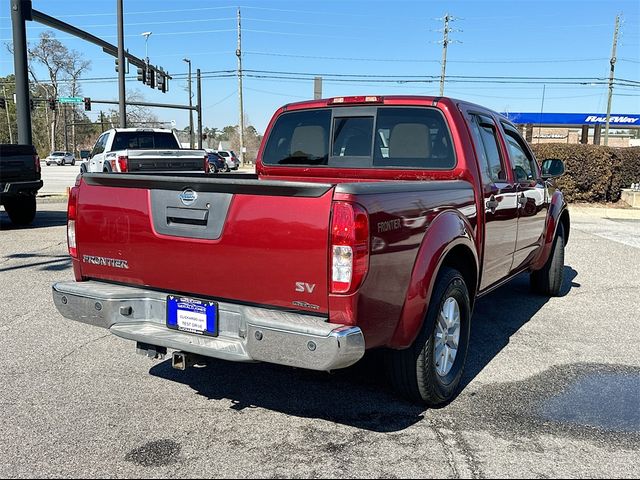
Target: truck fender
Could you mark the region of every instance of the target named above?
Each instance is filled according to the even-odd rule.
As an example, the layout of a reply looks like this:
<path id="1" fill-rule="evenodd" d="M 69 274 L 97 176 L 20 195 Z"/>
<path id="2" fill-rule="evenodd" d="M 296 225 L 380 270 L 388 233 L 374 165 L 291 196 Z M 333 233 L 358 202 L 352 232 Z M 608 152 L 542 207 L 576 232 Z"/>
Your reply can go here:
<path id="1" fill-rule="evenodd" d="M 406 348 L 412 344 L 422 327 L 425 319 L 429 301 L 439 271 L 448 253 L 458 246 L 468 251 L 468 258 L 473 260 L 473 269 L 475 273 L 475 285 L 468 287 L 472 303 L 475 296 L 475 286 L 477 285 L 478 255 L 471 233 L 473 231 L 468 219 L 455 210 L 448 210 L 439 214 L 430 224 L 420 246 L 413 268 L 400 319 L 388 346 L 397 349 Z"/>
<path id="2" fill-rule="evenodd" d="M 559 223 L 563 222 L 565 245 L 568 241 L 570 224 L 569 217 L 569 212 L 565 201 L 562 192 L 556 190 L 552 197 L 548 211 L 542 244 L 538 254 L 532 262 L 531 266 L 531 270 L 538 270 L 542 268 L 548 260 Z"/>

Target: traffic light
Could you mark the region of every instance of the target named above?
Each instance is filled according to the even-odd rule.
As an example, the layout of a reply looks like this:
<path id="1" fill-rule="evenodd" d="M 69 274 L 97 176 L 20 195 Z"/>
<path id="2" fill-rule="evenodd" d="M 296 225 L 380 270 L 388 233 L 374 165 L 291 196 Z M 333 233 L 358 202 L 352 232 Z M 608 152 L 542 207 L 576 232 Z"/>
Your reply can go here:
<path id="1" fill-rule="evenodd" d="M 4 97 L 1 97 L 0 100 L 0 108 L 5 109 L 6 109 L 6 101 Z"/>
<path id="2" fill-rule="evenodd" d="M 33 99 L 29 99 L 30 107 L 31 110 L 33 111 L 35 107 L 34 101 Z"/>
<path id="3" fill-rule="evenodd" d="M 85 97 L 84 100 L 84 105 L 85 111 L 91 111 L 91 101 L 90 97 Z"/>
<path id="4" fill-rule="evenodd" d="M 137 70 L 137 80 L 142 82 L 146 84 L 147 82 L 147 72 L 146 67 L 138 67 Z"/>
<path id="5" fill-rule="evenodd" d="M 129 59 L 125 58 L 125 74 L 128 74 L 129 72 L 129 67 L 128 60 Z M 119 62 L 118 58 L 115 58 L 115 71 L 118 72 L 119 72 Z"/>
<path id="6" fill-rule="evenodd" d="M 52 110 L 56 110 L 56 100 L 52 98 L 50 99 L 49 100 L 49 108 Z"/>

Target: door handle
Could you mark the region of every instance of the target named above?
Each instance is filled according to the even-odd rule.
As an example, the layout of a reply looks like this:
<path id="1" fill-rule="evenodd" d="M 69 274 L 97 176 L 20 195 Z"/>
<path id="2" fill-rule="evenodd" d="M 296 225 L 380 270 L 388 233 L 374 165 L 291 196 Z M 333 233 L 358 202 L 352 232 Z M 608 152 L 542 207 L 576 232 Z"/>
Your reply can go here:
<path id="1" fill-rule="evenodd" d="M 494 213 L 497 208 L 499 204 L 494 195 L 491 195 L 489 199 L 486 203 L 486 208 L 492 212 L 490 213 Z"/>

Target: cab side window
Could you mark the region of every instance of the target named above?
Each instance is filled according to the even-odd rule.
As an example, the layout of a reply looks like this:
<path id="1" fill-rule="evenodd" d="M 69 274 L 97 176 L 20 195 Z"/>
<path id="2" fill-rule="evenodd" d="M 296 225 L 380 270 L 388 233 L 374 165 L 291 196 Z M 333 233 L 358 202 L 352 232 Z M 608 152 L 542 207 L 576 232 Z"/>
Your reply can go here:
<path id="1" fill-rule="evenodd" d="M 470 126 L 477 152 L 482 177 L 484 184 L 497 183 L 506 181 L 506 174 L 500 154 L 500 152 L 495 124 L 490 118 L 480 115 L 472 114 L 471 119 Z"/>
<path id="2" fill-rule="evenodd" d="M 534 160 L 523 143 L 522 139 L 517 133 L 507 126 L 503 125 L 505 134 L 505 139 L 509 153 L 509 155 L 514 173 L 515 180 L 518 182 L 530 182 L 537 179 L 537 170 L 535 166 Z"/>
<path id="3" fill-rule="evenodd" d="M 107 135 L 108 134 L 102 134 L 96 142 L 90 155 L 90 157 L 92 157 L 96 155 L 104 152 Z"/>

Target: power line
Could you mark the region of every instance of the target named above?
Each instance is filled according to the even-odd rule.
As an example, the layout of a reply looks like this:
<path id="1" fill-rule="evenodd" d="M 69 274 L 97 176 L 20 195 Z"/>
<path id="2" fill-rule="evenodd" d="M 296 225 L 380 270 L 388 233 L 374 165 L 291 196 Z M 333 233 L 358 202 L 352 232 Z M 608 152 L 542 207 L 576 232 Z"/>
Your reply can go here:
<path id="1" fill-rule="evenodd" d="M 291 54 L 269 52 L 247 51 L 244 54 L 293 58 L 319 59 L 326 60 L 363 61 L 369 62 L 418 63 L 439 63 L 438 60 L 407 58 L 382 58 L 378 57 L 374 58 L 358 57 L 324 56 Z M 520 63 L 524 64 L 533 63 L 556 63 L 579 62 L 591 62 L 609 60 L 605 57 L 597 58 L 546 59 L 525 60 L 521 59 L 485 60 L 448 60 L 449 63 L 474 64 L 509 64 Z"/>

